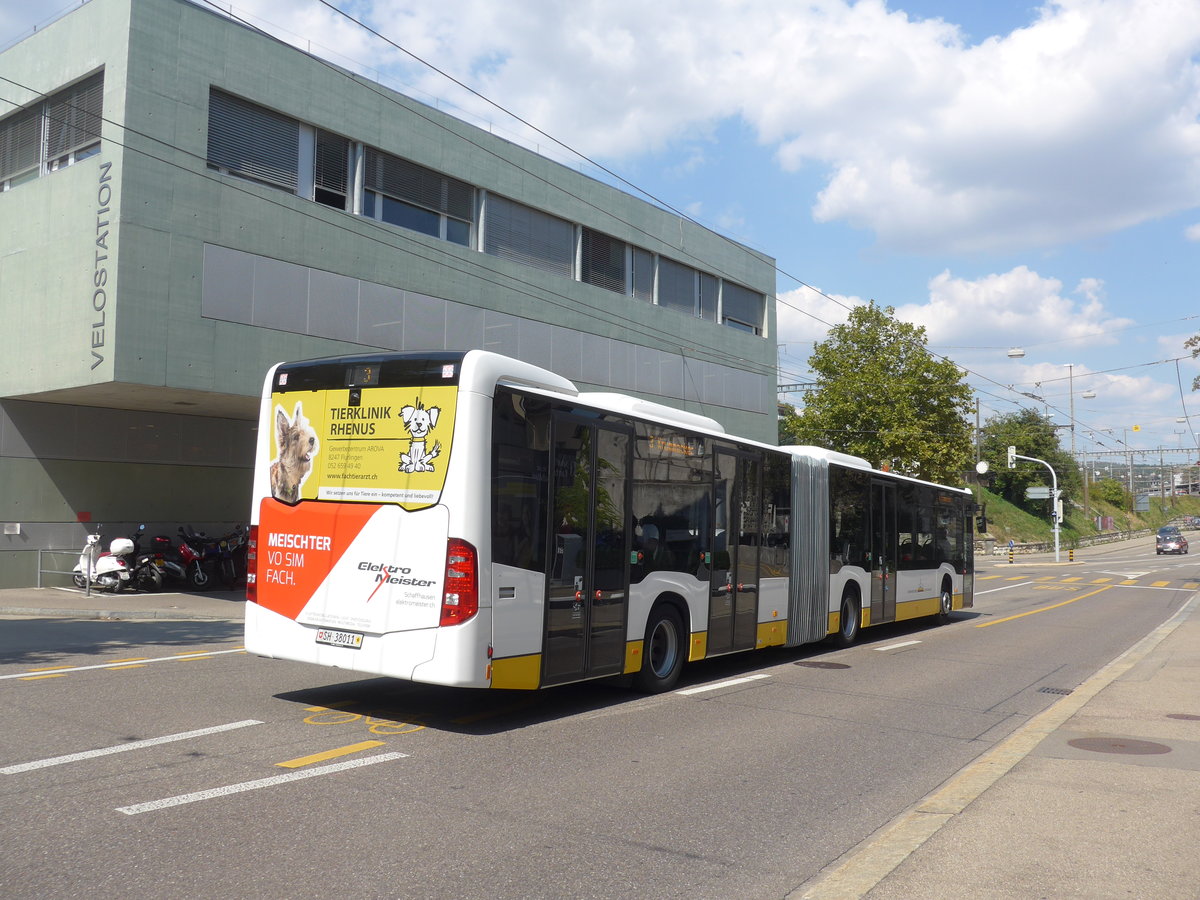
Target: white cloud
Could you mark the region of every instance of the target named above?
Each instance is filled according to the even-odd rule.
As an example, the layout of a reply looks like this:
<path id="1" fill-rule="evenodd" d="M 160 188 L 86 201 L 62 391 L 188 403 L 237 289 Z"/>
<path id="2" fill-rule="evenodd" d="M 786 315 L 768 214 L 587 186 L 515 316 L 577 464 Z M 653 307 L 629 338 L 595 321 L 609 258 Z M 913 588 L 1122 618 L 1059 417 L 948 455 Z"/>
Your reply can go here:
<path id="1" fill-rule="evenodd" d="M 1188 227 L 1185 231 L 1185 236 L 1187 240 L 1195 242 L 1200 242 L 1200 223 L 1198 223 Z"/>

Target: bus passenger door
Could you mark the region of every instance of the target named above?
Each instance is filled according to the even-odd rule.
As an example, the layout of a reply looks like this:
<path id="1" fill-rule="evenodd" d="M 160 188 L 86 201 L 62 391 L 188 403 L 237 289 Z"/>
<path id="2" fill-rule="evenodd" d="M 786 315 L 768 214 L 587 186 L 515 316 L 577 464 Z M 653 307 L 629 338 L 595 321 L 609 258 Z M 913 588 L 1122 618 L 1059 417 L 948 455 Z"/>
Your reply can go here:
<path id="1" fill-rule="evenodd" d="M 625 630 L 628 600 L 629 520 L 628 484 L 630 437 L 626 431 L 567 416 L 557 416 L 553 424 L 550 504 L 552 541 L 545 622 L 542 684 L 551 684 L 623 671 L 625 658 Z"/>
<path id="2" fill-rule="evenodd" d="M 895 620 L 896 590 L 895 574 L 898 557 L 898 544 L 896 524 L 896 492 L 894 483 L 873 482 L 871 486 L 871 605 L 871 624 Z"/>
<path id="3" fill-rule="evenodd" d="M 714 654 L 753 648 L 757 641 L 757 622 L 759 563 L 758 533 L 760 529 L 761 507 L 762 464 L 760 458 L 717 450 L 714 456 L 713 533 L 711 543 L 713 557 L 710 586 L 710 605 L 706 654 Z"/>

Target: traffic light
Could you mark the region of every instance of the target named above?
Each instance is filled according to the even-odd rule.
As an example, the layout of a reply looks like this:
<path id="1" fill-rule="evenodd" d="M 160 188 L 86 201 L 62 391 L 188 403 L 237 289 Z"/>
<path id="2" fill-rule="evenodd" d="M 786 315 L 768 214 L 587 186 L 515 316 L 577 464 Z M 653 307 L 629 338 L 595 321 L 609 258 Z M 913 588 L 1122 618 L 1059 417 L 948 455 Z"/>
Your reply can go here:
<path id="1" fill-rule="evenodd" d="M 1015 468 L 1016 462 L 1016 450 L 1015 446 L 1009 446 L 1007 449 L 1007 466 L 1010 468 Z"/>

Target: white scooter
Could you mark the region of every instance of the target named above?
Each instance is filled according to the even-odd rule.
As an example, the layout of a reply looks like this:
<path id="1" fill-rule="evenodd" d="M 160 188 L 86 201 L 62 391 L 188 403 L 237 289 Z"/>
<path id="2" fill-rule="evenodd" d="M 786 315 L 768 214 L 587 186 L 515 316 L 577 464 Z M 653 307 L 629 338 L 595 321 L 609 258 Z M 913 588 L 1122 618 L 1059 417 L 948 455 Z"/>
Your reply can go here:
<path id="1" fill-rule="evenodd" d="M 100 535 L 88 535 L 77 565 L 73 569 L 73 581 L 78 588 L 92 587 L 117 593 L 130 583 L 131 572 L 126 557 L 132 553 L 134 548 L 133 542 L 127 538 L 116 538 L 110 543 L 108 552 L 99 552 Z"/>

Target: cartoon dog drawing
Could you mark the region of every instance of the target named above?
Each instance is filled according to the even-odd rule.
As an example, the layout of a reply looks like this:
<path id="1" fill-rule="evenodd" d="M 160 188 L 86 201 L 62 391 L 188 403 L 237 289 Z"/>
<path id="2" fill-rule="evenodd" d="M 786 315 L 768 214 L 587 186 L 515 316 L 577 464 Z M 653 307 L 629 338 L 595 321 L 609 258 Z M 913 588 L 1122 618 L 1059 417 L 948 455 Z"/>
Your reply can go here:
<path id="1" fill-rule="evenodd" d="M 401 454 L 398 470 L 407 473 L 436 471 L 430 461 L 439 455 L 441 447 L 440 441 L 435 442 L 432 448 L 427 452 L 427 437 L 436 425 L 440 411 L 439 407 L 425 408 L 421 400 L 417 398 L 414 405 L 406 405 L 401 409 L 400 416 L 412 439 L 409 452 Z"/>
<path id="2" fill-rule="evenodd" d="M 282 406 L 276 406 L 275 424 L 278 458 L 270 466 L 270 479 L 272 496 L 284 502 L 295 503 L 300 499 L 300 487 L 311 471 L 313 458 L 318 448 L 317 434 L 302 413 L 302 403 L 296 402 L 294 418 L 289 418 Z"/>

